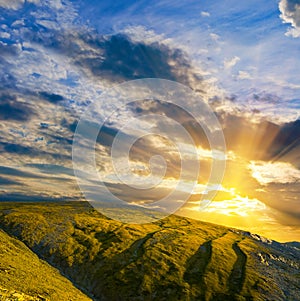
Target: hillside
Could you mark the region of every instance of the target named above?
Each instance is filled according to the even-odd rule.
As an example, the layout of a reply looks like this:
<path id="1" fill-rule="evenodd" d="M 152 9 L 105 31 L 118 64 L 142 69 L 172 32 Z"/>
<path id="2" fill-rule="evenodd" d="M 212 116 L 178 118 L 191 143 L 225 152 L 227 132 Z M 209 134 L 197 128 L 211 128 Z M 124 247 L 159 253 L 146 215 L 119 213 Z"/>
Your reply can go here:
<path id="1" fill-rule="evenodd" d="M 39 259 L 37 255 L 35 254 L 23 243 L 11 237 L 1 230 L 0 231 L 0 300 L 18 300 L 27 301 L 31 300 L 35 301 L 58 300 L 56 301 L 63 300 L 85 301 L 92 300 L 75 288 L 73 284 L 59 273 L 59 271 L 52 267 L 44 261 Z"/>
<path id="2" fill-rule="evenodd" d="M 93 300 L 168 300 L 172 301 L 181 300 L 289 300 L 293 301 L 300 300 L 300 250 L 296 248 L 274 242 L 249 233 L 181 217 L 173 216 L 152 224 L 142 225 L 130 225 L 107 219 L 84 202 L 67 202 L 63 203 L 0 203 L 0 225 L 3 230 L 21 240 L 34 252 L 53 266 L 57 268 L 75 284 L 85 289 Z M 25 246 L 19 254 L 30 251 Z M 39 287 L 39 285 L 32 283 L 28 287 Z M 15 245 L 21 244 L 13 239 Z"/>

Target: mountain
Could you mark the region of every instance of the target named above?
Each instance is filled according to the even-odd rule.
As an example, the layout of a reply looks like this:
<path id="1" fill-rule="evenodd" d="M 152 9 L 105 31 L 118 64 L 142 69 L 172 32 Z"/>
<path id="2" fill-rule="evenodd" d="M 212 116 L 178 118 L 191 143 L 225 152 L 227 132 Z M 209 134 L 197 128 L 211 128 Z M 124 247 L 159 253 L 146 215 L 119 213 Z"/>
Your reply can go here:
<path id="1" fill-rule="evenodd" d="M 293 241 L 295 242 L 290 242 L 286 243 L 287 246 L 296 248 L 300 250 L 300 242 L 299 242 Z"/>
<path id="2" fill-rule="evenodd" d="M 151 224 L 137 225 L 125 224 L 106 218 L 85 202 L 27 203 L 7 203 L 0 203 L 0 227 L 7 233 L 19 239 L 41 258 L 57 269 L 77 286 L 86 291 L 93 300 L 131 300 L 168 300 L 172 301 L 211 300 L 246 300 L 289 300 L 293 301 L 300 300 L 300 249 L 266 239 L 254 234 L 173 215 L 169 217 Z M 38 289 L 41 285 L 36 283 L 28 283 L 28 287 Z M 18 253 L 23 255 L 30 250 L 24 246 Z M 7 240 L 18 246 L 20 242 L 8 237 Z M 50 300 L 73 300 L 71 299 L 54 297 Z M 54 281 L 59 281 L 59 275 L 50 278 Z M 66 285 L 65 293 L 70 290 Z M 6 243 L 2 240 L 1 245 Z"/>
<path id="3" fill-rule="evenodd" d="M 58 270 L 54 268 L 44 261 L 40 259 L 23 243 L 0 230 L 0 300 L 8 301 L 9 300 L 32 301 L 64 300 L 85 301 L 91 300 L 76 288 L 74 286 L 71 282 L 61 275 Z"/>

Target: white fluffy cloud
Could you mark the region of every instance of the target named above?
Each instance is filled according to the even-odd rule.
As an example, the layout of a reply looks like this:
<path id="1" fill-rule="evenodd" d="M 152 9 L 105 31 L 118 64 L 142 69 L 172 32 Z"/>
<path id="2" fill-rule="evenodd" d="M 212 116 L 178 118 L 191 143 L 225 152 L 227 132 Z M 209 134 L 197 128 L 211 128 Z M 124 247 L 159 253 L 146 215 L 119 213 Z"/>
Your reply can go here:
<path id="1" fill-rule="evenodd" d="M 24 3 L 24 0 L 0 0 L 0 7 L 7 9 L 17 10 L 17 9 L 21 8 Z"/>
<path id="2" fill-rule="evenodd" d="M 296 169 L 294 166 L 289 163 L 283 162 L 274 162 L 252 161 L 248 167 L 251 170 L 253 178 L 255 178 L 260 184 L 265 185 L 272 183 L 286 184 L 298 182 L 300 181 L 300 170 Z"/>
<path id="3" fill-rule="evenodd" d="M 300 0 L 281 0 L 279 4 L 279 8 L 281 12 L 280 18 L 286 23 L 289 23 L 293 26 L 287 31 L 286 35 L 290 36 L 295 37 L 295 38 L 300 37 Z"/>
<path id="4" fill-rule="evenodd" d="M 229 216 L 241 216 L 245 217 L 256 211 L 262 211 L 266 210 L 266 208 L 265 204 L 260 201 L 256 199 L 250 199 L 247 197 L 236 196 L 229 200 L 227 200 L 215 202 L 210 203 L 209 206 L 203 209 L 204 212 L 209 212 L 221 214 Z"/>
<path id="5" fill-rule="evenodd" d="M 205 11 L 202 11 L 201 14 L 202 17 L 210 17 L 210 13 Z"/>
<path id="6" fill-rule="evenodd" d="M 232 58 L 224 61 L 224 68 L 226 69 L 230 69 L 236 65 L 240 60 L 241 59 L 237 56 L 236 56 Z"/>
<path id="7" fill-rule="evenodd" d="M 31 3 L 36 5 L 40 5 L 41 4 L 40 0 L 0 0 L 0 7 L 7 9 L 17 10 L 21 8 L 26 3 Z M 61 0 L 52 0 L 48 2 L 50 7 L 55 9 L 58 10 L 62 8 L 63 8 L 63 6 L 61 2 Z"/>
<path id="8" fill-rule="evenodd" d="M 244 71 L 239 71 L 237 78 L 241 80 L 250 79 L 252 79 L 252 77 L 248 72 Z"/>
<path id="9" fill-rule="evenodd" d="M 57 10 L 62 9 L 63 7 L 61 0 L 51 0 L 50 2 L 49 0 L 49 5 L 53 8 Z"/>

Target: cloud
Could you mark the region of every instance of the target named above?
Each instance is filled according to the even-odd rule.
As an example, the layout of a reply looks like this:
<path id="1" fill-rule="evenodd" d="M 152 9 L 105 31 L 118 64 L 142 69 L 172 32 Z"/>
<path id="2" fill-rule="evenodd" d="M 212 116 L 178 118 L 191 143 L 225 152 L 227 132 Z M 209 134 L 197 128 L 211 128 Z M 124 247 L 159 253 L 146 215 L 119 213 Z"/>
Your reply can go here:
<path id="1" fill-rule="evenodd" d="M 266 155 L 269 156 L 269 159 L 276 160 L 289 161 L 293 163 L 300 168 L 300 161 L 298 156 L 300 148 L 300 120 L 296 120 L 296 121 L 288 123 L 282 124 L 268 149 Z"/>
<path id="2" fill-rule="evenodd" d="M 28 167 L 36 169 L 40 172 L 41 172 L 45 174 L 55 175 L 53 174 L 61 175 L 65 175 L 69 176 L 74 177 L 74 170 L 71 168 L 70 168 L 63 166 L 52 164 L 27 164 L 26 167 Z"/>
<path id="3" fill-rule="evenodd" d="M 202 85 L 201 75 L 195 73 L 185 53 L 181 50 L 157 40 L 155 36 L 146 42 L 131 39 L 128 35 L 121 34 L 109 36 L 102 36 L 94 32 L 84 29 L 69 31 L 63 28 L 58 32 L 56 28 L 44 22 L 47 29 L 41 27 L 37 19 L 30 24 L 24 24 L 24 30 L 15 29 L 15 34 L 20 40 L 24 41 L 20 51 L 15 46 L 10 53 L 7 45 L 2 45 L 5 53 L 6 65 L 3 69 L 11 73 L 10 77 L 5 76 L 7 84 L 4 90 L 7 95 L 13 88 L 17 97 L 6 102 L 2 102 L 3 109 L 0 114 L 4 122 L 1 129 L 3 134 L 0 144 L 3 159 L 16 164 L 22 159 L 23 163 L 30 163 L 69 164 L 71 158 L 68 149 L 71 143 L 72 127 L 67 128 L 62 125 L 62 118 L 68 119 L 67 127 L 76 119 L 81 111 L 85 109 L 82 103 L 94 99 L 102 89 L 97 83 L 104 82 L 110 84 L 130 79 L 149 77 L 159 77 L 177 81 L 191 86 L 195 83 L 198 87 Z M 110 145 L 116 133 L 116 129 L 112 126 L 102 128 L 102 133 L 97 140 L 105 147 Z M 61 78 L 68 80 L 70 73 L 78 77 L 77 86 L 68 89 L 60 82 Z M 20 109 L 29 108 L 34 104 L 35 114 L 32 120 L 24 119 L 27 115 L 22 112 L 18 113 Z M 24 124 L 24 128 L 16 128 L 15 120 L 31 122 Z M 40 129 L 39 124 L 46 122 L 50 126 Z M 170 160 L 171 168 L 176 169 L 177 163 Z M 65 106 L 65 110 L 56 108 L 57 104 Z M 16 131 L 26 133 L 26 137 L 21 137 Z M 102 110 L 110 107 L 110 103 L 103 105 Z M 144 148 L 149 153 L 150 146 L 144 144 Z M 169 108 L 165 108 L 165 112 L 171 112 Z M 142 145 L 137 144 L 135 151 L 139 145 L 142 150 Z M 47 185 L 51 185 L 50 179 Z"/>
<path id="4" fill-rule="evenodd" d="M 27 156 L 29 161 L 31 159 L 33 162 L 32 157 L 34 157 L 39 160 L 50 160 L 51 158 L 55 160 L 61 160 L 67 162 L 71 160 L 71 154 L 63 154 L 57 151 L 57 147 L 54 152 L 46 151 L 40 149 L 32 144 L 32 146 L 22 145 L 21 146 L 20 141 L 15 141 L 20 143 L 15 143 L 1 142 L 0 140 L 0 151 L 4 154 L 6 153 L 7 156 L 11 158 L 15 154 L 20 161 L 20 156 Z M 60 146 L 60 150 L 62 151 L 62 149 Z"/>
<path id="5" fill-rule="evenodd" d="M 16 181 L 12 180 L 11 180 L 7 178 L 0 177 L 0 188 L 2 184 L 3 185 L 6 185 L 4 186 L 9 185 L 20 185 L 22 184 Z"/>
<path id="6" fill-rule="evenodd" d="M 63 4 L 62 4 L 61 0 L 51 0 L 50 2 L 49 0 L 49 5 L 53 8 L 57 10 L 61 9 L 63 8 Z"/>
<path id="7" fill-rule="evenodd" d="M 249 121 L 259 116 L 272 115 L 279 100 L 272 96 L 260 95 L 258 91 L 266 91 L 282 100 L 281 94 L 273 87 L 298 88 L 294 75 L 297 65 L 292 52 L 288 57 L 289 62 L 283 61 L 288 78 L 277 63 L 286 54 L 277 39 L 271 40 L 265 34 L 262 42 L 254 41 L 255 47 L 251 47 L 253 36 L 261 32 L 267 33 L 268 22 L 257 32 L 258 22 L 252 27 L 247 17 L 239 23 L 249 35 L 242 35 L 238 28 L 234 33 L 236 39 L 230 40 L 224 21 L 225 9 L 210 15 L 211 7 L 181 11 L 187 5 L 180 3 L 180 20 L 191 19 L 185 14 L 193 10 L 196 22 L 216 22 L 214 27 L 191 26 L 177 19 L 167 25 L 163 15 L 148 16 L 152 24 L 148 27 L 142 22 L 137 22 L 121 11 L 117 17 L 113 15 L 117 27 L 131 20 L 131 24 L 144 24 L 144 26 L 125 27 L 123 34 L 101 35 L 109 27 L 107 9 L 101 9 L 106 14 L 96 14 L 101 23 L 97 29 L 91 28 L 93 16 L 88 24 L 81 21 L 88 15 L 75 16 L 77 12 L 68 5 L 69 1 L 41 1 L 49 6 L 39 6 L 37 0 L 27 0 L 21 14 L 17 11 L 4 12 L 14 17 L 11 26 L 2 27 L 4 43 L 0 43 L 0 57 L 1 67 L 0 82 L 5 95 L 16 95 L 11 99 L 0 102 L 0 152 L 1 162 L 19 169 L 22 164 L 34 170 L 37 176 L 23 174 L 17 175 L 0 168 L 0 182 L 8 192 L 7 198 L 29 199 L 33 193 L 34 200 L 40 199 L 39 192 L 56 192 L 61 188 L 60 195 L 76 195 L 77 191 L 66 183 L 66 178 L 72 177 L 70 149 L 76 120 L 89 102 L 97 97 L 107 87 L 118 82 L 145 77 L 160 77 L 178 81 L 193 88 L 207 99 L 212 95 L 218 95 L 225 112 L 238 105 L 247 97 L 245 90 L 251 90 L 249 78 L 256 89 L 249 92 L 249 116 L 237 109 L 232 113 L 237 115 L 223 118 L 228 146 L 232 151 L 227 153 L 229 166 L 234 166 L 228 173 L 228 185 L 238 177 L 241 187 L 252 193 L 260 186 L 247 169 L 247 163 L 239 161 L 244 155 L 250 160 L 271 160 L 273 155 L 281 156 L 293 148 L 293 158 L 289 157 L 291 164 L 300 159 L 294 142 L 297 132 L 296 126 L 292 132 L 270 123 L 264 122 L 255 125 Z M 138 140 L 132 149 L 131 158 L 137 174 L 149 169 L 148 159 L 158 150 L 164 152 L 169 167 L 167 175 L 174 175 L 180 165 L 169 146 L 160 139 L 148 138 Z M 207 140 L 202 129 L 186 116 L 173 108 L 161 105 L 156 107 L 152 104 L 150 108 L 138 107 L 136 113 L 162 113 L 169 117 L 177 117 L 199 146 L 199 153 L 204 159 L 212 157 Z M 109 149 L 122 123 L 127 122 L 128 116 L 128 112 L 117 123 L 107 124 L 98 137 L 97 152 L 99 167 L 106 176 L 114 173 L 109 162 Z M 230 195 L 215 204 L 215 211 L 241 216 L 247 211 L 264 208 L 258 200 L 266 200 L 255 195 L 249 195 L 249 199 L 235 199 Z M 161 187 L 156 191 L 137 192 L 111 180 L 107 185 L 112 191 L 128 201 L 147 202 L 161 198 L 171 187 Z M 223 103 L 223 95 L 213 82 L 218 76 L 221 84 L 226 80 L 237 83 L 242 90 L 225 88 L 237 97 L 230 97 Z M 284 189 L 287 184 L 270 184 L 263 189 L 273 191 L 272 202 L 276 199 L 283 204 L 281 210 L 285 210 L 287 197 L 277 186 Z M 209 160 L 201 160 L 201 183 L 205 182 L 209 169 Z M 111 109 L 113 103 L 101 103 L 101 110 Z M 286 116 L 288 108 L 284 103 L 278 113 Z M 13 5 L 19 1 L 0 1 L 0 4 Z M 175 23 L 186 24 L 179 29 L 169 25 Z M 282 83 L 275 83 L 271 76 L 279 76 Z M 179 35 L 168 34 L 168 26 L 173 29 Z M 290 184 L 287 189 L 291 198 L 300 194 L 290 192 Z M 194 54 L 199 52 L 199 45 L 202 49 L 201 59 Z M 262 156 L 269 145 L 268 154 L 271 158 Z M 234 76 L 227 76 L 231 69 L 235 69 Z M 232 22 L 228 21 L 228 28 L 232 33 Z M 204 196 L 193 194 L 198 200 Z M 203 193 L 202 187 L 198 187 L 198 193 Z M 23 195 L 19 184 L 24 185 Z M 162 24 L 164 28 L 158 28 L 156 24 Z M 193 161 L 190 169 L 196 169 Z M 53 178 L 62 175 L 61 180 Z M 249 151 L 250 143 L 254 149 Z M 37 5 L 25 5 L 30 2 Z M 252 11 L 247 16 L 254 16 Z M 50 176 L 44 178 L 40 174 Z M 95 9 L 100 9 L 100 3 Z M 159 12 L 164 13 L 159 6 Z"/>
<path id="8" fill-rule="evenodd" d="M 21 49 L 21 45 L 19 44 L 14 44 L 16 43 L 10 44 L 5 43 L 1 41 L 0 42 L 0 52 L 1 56 L 16 56 L 19 52 L 20 54 Z"/>
<path id="9" fill-rule="evenodd" d="M 0 0 L 0 8 L 8 9 L 13 10 L 18 10 L 24 6 L 22 5 L 29 3 L 37 5 L 39 5 L 41 4 L 41 0 Z M 63 8 L 63 6 L 60 0 L 50 0 L 52 1 L 47 1 L 47 4 L 52 8 L 58 10 Z"/>
<path id="10" fill-rule="evenodd" d="M 142 42 L 146 44 L 157 43 L 161 43 L 170 41 L 170 39 L 165 40 L 167 39 L 166 38 L 163 34 L 158 34 L 152 30 L 150 30 L 143 26 L 139 25 L 140 26 L 129 26 L 120 32 L 130 37 L 133 42 Z"/>
<path id="11" fill-rule="evenodd" d="M 241 59 L 237 56 L 235 56 L 232 58 L 224 61 L 224 68 L 228 70 L 229 69 L 230 69 L 236 65 L 240 60 Z"/>
<path id="12" fill-rule="evenodd" d="M 247 197 L 235 196 L 228 200 L 219 201 L 210 203 L 209 206 L 202 210 L 205 212 L 210 212 L 222 214 L 230 216 L 234 216 L 237 215 L 246 217 L 247 216 L 256 211 L 262 211 L 266 209 L 266 208 L 265 204 L 260 201 L 256 199 L 250 199 Z"/>
<path id="13" fill-rule="evenodd" d="M 252 77 L 248 72 L 244 71 L 239 71 L 237 78 L 241 80 L 250 79 L 252 79 Z"/>
<path id="14" fill-rule="evenodd" d="M 84 72 L 84 78 L 95 81 L 101 78 L 107 82 L 114 83 L 143 78 L 161 78 L 176 81 L 202 91 L 208 91 L 208 84 L 204 84 L 203 76 L 199 70 L 195 70 L 185 51 L 177 47 L 170 46 L 162 37 L 151 32 L 146 33 L 147 37 L 145 41 L 139 39 L 143 32 L 143 28 L 131 28 L 126 31 L 126 34 L 101 35 L 86 29 L 79 29 L 74 31 L 64 30 L 60 30 L 51 27 L 46 31 L 41 29 L 36 32 L 30 30 L 27 34 L 26 39 L 29 40 L 26 44 L 34 46 L 34 52 L 23 52 L 23 61 L 28 59 L 29 66 L 33 72 L 43 75 L 39 70 L 43 71 L 43 67 L 48 65 L 44 63 L 56 64 L 43 73 L 47 76 L 52 76 L 57 75 L 66 77 L 72 71 L 78 74 Z M 59 67 L 62 69 L 60 73 L 50 71 Z M 41 65 L 36 65 L 37 60 L 41 62 Z M 82 75 L 79 80 L 83 80 Z"/>
<path id="15" fill-rule="evenodd" d="M 0 0 L 0 7 L 4 8 L 5 9 L 17 10 L 21 8 L 23 5 L 25 1 L 23 0 Z"/>
<path id="16" fill-rule="evenodd" d="M 18 168 L 16 168 L 5 166 L 0 166 L 0 171 L 1 175 L 5 175 L 6 179 L 8 177 L 12 177 L 27 178 L 31 178 L 31 179 L 35 178 L 40 179 L 42 175 L 34 173 L 33 172 Z"/>
<path id="17" fill-rule="evenodd" d="M 252 173 L 252 177 L 256 179 L 259 183 L 263 185 L 267 185 L 271 183 L 288 184 L 295 183 L 300 181 L 300 170 L 296 169 L 294 166 L 289 163 L 283 162 L 274 162 L 252 161 L 248 167 Z"/>
<path id="18" fill-rule="evenodd" d="M 26 0 L 27 3 L 31 3 L 37 5 L 39 5 L 41 0 Z M 51 1 L 54 2 L 56 1 Z"/>
<path id="19" fill-rule="evenodd" d="M 4 194 L 0 192 L 0 202 L 12 201 L 17 202 L 54 202 L 63 201 L 61 202 L 70 201 L 75 201 L 80 199 L 75 195 L 71 196 L 59 195 L 60 196 L 55 195 L 51 195 L 45 196 L 45 194 L 41 193 L 43 192 L 34 194 L 20 193 L 4 193 Z"/>
<path id="20" fill-rule="evenodd" d="M 190 81 L 189 74 L 193 77 L 192 70 L 190 63 L 186 57 L 185 53 L 179 49 L 173 49 L 162 43 L 155 42 L 148 44 L 141 42 L 132 41 L 130 37 L 125 35 L 118 34 L 105 39 L 101 37 L 95 37 L 86 42 L 88 46 L 93 48 L 96 53 L 101 53 L 101 55 L 86 56 L 83 55 L 74 57 L 75 64 L 88 69 L 94 76 L 108 79 L 111 81 L 119 81 L 143 78 L 160 78 L 178 81 L 184 84 L 190 85 Z"/>
<path id="21" fill-rule="evenodd" d="M 38 94 L 46 100 L 50 102 L 55 104 L 60 102 L 64 100 L 64 98 L 60 95 L 52 93 L 44 92 L 45 91 L 41 92 Z"/>
<path id="22" fill-rule="evenodd" d="M 300 37 L 300 1 L 298 0 L 281 0 L 279 4 L 279 8 L 281 12 L 280 16 L 284 23 L 289 23 L 293 26 L 287 31 L 286 35 L 289 36 L 296 38 Z"/>
<path id="23" fill-rule="evenodd" d="M 216 42 L 217 41 L 221 38 L 220 37 L 218 34 L 212 33 L 211 32 L 210 37 L 211 39 Z"/>
<path id="24" fill-rule="evenodd" d="M 29 104 L 22 102 L 18 101 L 16 96 L 8 94 L 0 94 L 0 119 L 3 120 L 13 120 L 21 122 L 28 121 L 34 112 L 32 108 Z"/>
<path id="25" fill-rule="evenodd" d="M 206 159 L 223 160 L 228 159 L 229 156 L 223 152 L 218 150 L 205 149 L 201 147 L 198 147 L 197 149 L 197 153 L 201 159 Z M 229 154 L 233 154 L 233 152 L 232 152 Z"/>
<path id="26" fill-rule="evenodd" d="M 202 11 L 201 14 L 202 17 L 210 17 L 210 13 L 205 11 Z"/>

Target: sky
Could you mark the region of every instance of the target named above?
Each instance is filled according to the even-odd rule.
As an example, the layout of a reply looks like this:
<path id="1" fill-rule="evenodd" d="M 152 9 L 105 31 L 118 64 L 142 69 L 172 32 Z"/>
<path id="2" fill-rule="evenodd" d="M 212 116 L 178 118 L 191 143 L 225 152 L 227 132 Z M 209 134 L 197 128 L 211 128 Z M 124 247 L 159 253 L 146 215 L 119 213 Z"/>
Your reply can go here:
<path id="1" fill-rule="evenodd" d="M 300 240 L 300 116 L 300 84 L 298 80 L 300 40 L 300 0 L 262 1 L 178 1 L 160 0 L 153 3 L 146 1 L 118 1 L 0 0 L 0 163 L 0 201 L 27 200 L 81 200 L 101 197 L 107 207 L 114 203 L 113 195 L 135 208 L 160 209 L 210 222 L 243 229 L 280 241 Z M 153 78 L 177 82 L 177 85 L 162 81 L 153 86 L 142 79 Z M 95 163 L 90 160 L 88 154 L 95 149 Z M 168 94 L 173 103 L 164 104 L 163 99 Z M 125 83 L 132 80 L 141 80 L 137 86 Z M 170 194 L 168 203 L 156 203 Z M 75 129 L 78 124 L 82 125 L 81 132 Z M 204 131 L 208 120 L 214 120 Z M 210 143 L 218 136 L 215 146 Z M 80 138 L 74 146 L 74 137 Z"/>

